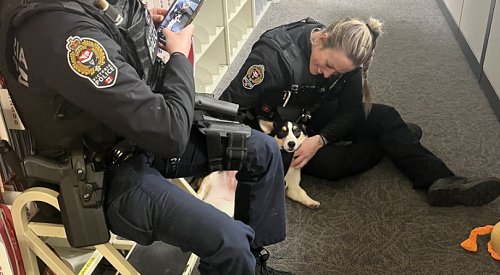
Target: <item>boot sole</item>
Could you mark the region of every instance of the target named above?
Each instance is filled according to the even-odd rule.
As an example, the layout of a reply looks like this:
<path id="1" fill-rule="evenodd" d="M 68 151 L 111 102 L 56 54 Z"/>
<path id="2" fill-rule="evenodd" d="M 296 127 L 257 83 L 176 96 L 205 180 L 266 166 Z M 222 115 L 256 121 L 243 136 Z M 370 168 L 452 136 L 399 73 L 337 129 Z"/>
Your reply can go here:
<path id="1" fill-rule="evenodd" d="M 471 182 L 468 188 L 464 188 L 446 189 L 436 189 L 431 191 L 427 194 L 430 204 L 434 206 L 452 206 L 457 204 L 461 204 L 467 206 L 481 206 L 489 203 L 496 199 L 500 194 L 500 182 L 495 178 L 490 178 L 492 179 L 482 180 L 477 183 Z"/>

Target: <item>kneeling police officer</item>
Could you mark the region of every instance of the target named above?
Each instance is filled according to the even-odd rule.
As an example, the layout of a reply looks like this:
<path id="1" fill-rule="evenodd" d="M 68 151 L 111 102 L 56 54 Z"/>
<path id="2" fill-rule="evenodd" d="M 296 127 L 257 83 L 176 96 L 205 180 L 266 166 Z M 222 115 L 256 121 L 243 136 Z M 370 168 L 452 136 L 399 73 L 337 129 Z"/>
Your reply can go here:
<path id="1" fill-rule="evenodd" d="M 186 57 L 189 52 L 193 27 L 189 26 L 177 33 L 162 30 L 167 42 L 163 47 L 171 56 L 167 63 L 160 63 L 156 57 L 158 46 L 155 24 L 166 12 L 152 16 L 140 0 L 118 0 L 96 4 L 91 0 L 49 2 L 33 1 L 16 10 L 8 23 L 3 20 L 1 69 L 7 80 L 9 90 L 20 115 L 34 141 L 36 155 L 55 161 L 67 160 L 69 152 L 82 146 L 95 152 L 103 152 L 103 158 L 91 158 L 105 169 L 104 199 L 103 208 L 109 229 L 118 235 L 146 245 L 156 241 L 163 241 L 200 256 L 199 270 L 203 274 L 286 274 L 266 266 L 268 255 L 264 246 L 284 241 L 285 231 L 283 166 L 278 148 L 272 138 L 253 130 L 240 139 L 226 133 L 219 138 L 210 137 L 224 153 L 207 152 L 207 136 L 193 127 L 194 113 L 194 82 L 192 66 Z M 215 169 L 234 169 L 238 170 L 234 219 L 181 190 L 165 178 L 203 175 Z M 130 144 L 129 152 L 116 154 L 116 148 L 127 148 L 122 144 Z M 226 154 L 239 156 L 238 161 L 227 160 Z M 111 158 L 107 152 L 115 152 Z"/>

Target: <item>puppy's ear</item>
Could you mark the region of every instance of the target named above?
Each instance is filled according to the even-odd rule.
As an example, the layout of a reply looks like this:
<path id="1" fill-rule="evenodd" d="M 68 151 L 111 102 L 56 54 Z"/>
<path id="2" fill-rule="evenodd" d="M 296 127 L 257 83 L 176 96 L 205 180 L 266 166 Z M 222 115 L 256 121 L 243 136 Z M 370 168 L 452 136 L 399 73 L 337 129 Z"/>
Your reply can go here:
<path id="1" fill-rule="evenodd" d="M 305 134 L 307 131 L 306 132 L 307 128 L 306 130 L 306 125 L 302 123 L 300 123 L 299 126 Z"/>
<path id="2" fill-rule="evenodd" d="M 262 130 L 265 134 L 269 134 L 273 131 L 274 127 L 273 128 L 273 123 L 272 121 L 268 121 L 260 119 L 259 120 L 259 125 Z"/>

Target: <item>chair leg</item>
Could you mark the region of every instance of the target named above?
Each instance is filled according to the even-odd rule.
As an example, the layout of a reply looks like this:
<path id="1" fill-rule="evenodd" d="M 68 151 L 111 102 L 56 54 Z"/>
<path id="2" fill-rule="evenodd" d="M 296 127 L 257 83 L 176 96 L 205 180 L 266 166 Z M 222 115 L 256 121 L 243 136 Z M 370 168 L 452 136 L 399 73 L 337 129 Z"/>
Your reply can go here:
<path id="1" fill-rule="evenodd" d="M 122 274 L 139 274 L 136 270 L 110 243 L 104 243 L 106 244 L 95 245 L 96 249 L 111 263 L 116 270 Z"/>
<path id="2" fill-rule="evenodd" d="M 184 271 L 182 274 L 183 275 L 190 275 L 192 272 L 199 258 L 196 254 L 192 253 L 191 252 L 190 258 L 189 258 Z"/>
<path id="3" fill-rule="evenodd" d="M 29 247 L 34 253 L 36 255 L 53 271 L 57 274 L 75 274 L 75 272 L 64 263 L 59 256 L 58 256 L 36 235 L 32 231 L 27 231 L 26 234 L 29 241 Z M 32 273 L 34 274 L 41 274 L 39 273 Z M 28 272 L 27 272 L 27 274 L 32 274 Z"/>
<path id="4" fill-rule="evenodd" d="M 50 204 L 57 204 L 57 192 L 46 188 L 33 188 L 24 192 L 15 199 L 12 208 L 12 216 L 21 254 L 23 259 L 23 263 L 27 274 L 40 274 L 36 259 L 36 252 L 44 253 L 49 252 L 40 247 L 44 246 L 37 246 L 33 248 L 32 246 L 34 242 L 39 245 L 41 244 L 47 246 L 30 230 L 28 223 L 29 223 L 27 213 L 27 204 L 34 201 L 45 201 Z M 51 250 L 49 254 L 54 254 Z M 49 257 L 47 260 L 54 259 Z"/>
<path id="5" fill-rule="evenodd" d="M 63 229 L 61 232 L 62 225 L 31 223 L 32 227 L 31 229 L 26 211 L 27 205 L 32 202 L 39 201 L 47 203 L 60 210 L 57 199 L 58 192 L 45 188 L 35 187 L 27 190 L 17 197 L 12 208 L 12 212 L 15 229 L 27 274 L 40 274 L 36 259 L 37 256 L 50 268 L 58 274 L 75 274 L 75 272 L 64 263 L 49 247 L 35 232 L 39 232 L 44 237 L 52 237 L 67 238 Z M 121 274 L 139 274 L 135 269 L 116 249 L 111 243 L 107 243 L 94 246 L 98 252 L 102 254 Z M 130 243 L 120 243 L 120 245 L 130 247 Z M 83 275 L 86 271 L 82 269 Z"/>

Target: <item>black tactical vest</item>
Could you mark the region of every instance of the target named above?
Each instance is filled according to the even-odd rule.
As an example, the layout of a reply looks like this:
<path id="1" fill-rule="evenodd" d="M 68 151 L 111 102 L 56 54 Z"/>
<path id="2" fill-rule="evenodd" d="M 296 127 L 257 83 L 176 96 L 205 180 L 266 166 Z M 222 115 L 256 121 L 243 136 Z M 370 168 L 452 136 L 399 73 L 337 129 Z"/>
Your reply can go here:
<path id="1" fill-rule="evenodd" d="M 40 141 L 36 140 L 34 144 L 42 144 L 48 146 L 37 146 L 37 151 L 48 157 L 64 155 L 66 150 L 81 145 L 82 133 L 90 134 L 95 141 L 105 148 L 116 142 L 117 135 L 90 115 L 82 115 L 81 109 L 61 97 L 53 99 L 32 93 L 28 88 L 20 84 L 14 76 L 16 72 L 14 63 L 13 34 L 15 28 L 20 26 L 26 18 L 45 11 L 54 10 L 61 10 L 95 19 L 104 25 L 112 35 L 113 39 L 121 46 L 123 54 L 128 63 L 132 65 L 140 76 L 150 83 L 158 44 L 156 30 L 146 7 L 140 0 L 127 2 L 131 5 L 127 13 L 123 15 L 124 20 L 120 24 L 116 24 L 107 14 L 93 5 L 93 0 L 86 0 L 43 2 L 38 3 L 34 0 L 29 3 L 15 8 L 9 13 L 3 13 L 0 35 L 0 72 L 6 79 L 14 103 L 20 103 L 24 106 L 33 106 L 19 111 L 22 119 L 23 113 L 32 113 L 26 117 L 37 117 L 41 120 L 49 120 L 54 122 L 54 136 L 45 135 L 38 130 Z M 37 106 L 46 106 L 54 110 L 54 114 L 43 114 L 42 110 L 37 110 Z M 45 148 L 52 144 L 57 144 L 57 148 Z M 57 142 L 51 142 L 51 139 L 57 139 Z"/>
<path id="2" fill-rule="evenodd" d="M 301 119 L 304 121 L 310 118 L 311 113 L 325 100 L 330 100 L 334 97 L 336 92 L 340 91 L 343 83 L 342 79 L 342 75 L 332 76 L 327 80 L 320 84 L 305 84 L 302 78 L 308 67 L 303 64 L 309 64 L 309 60 L 295 42 L 290 35 L 290 31 L 307 26 L 311 26 L 321 28 L 325 26 L 319 22 L 309 17 L 308 18 L 272 29 L 267 31 L 260 37 L 259 41 L 278 52 L 286 67 L 281 69 L 285 69 L 290 76 L 291 82 L 289 89 L 284 91 L 279 95 L 272 93 L 266 93 L 263 98 L 261 104 L 256 111 L 256 115 L 267 119 L 297 121 Z"/>

